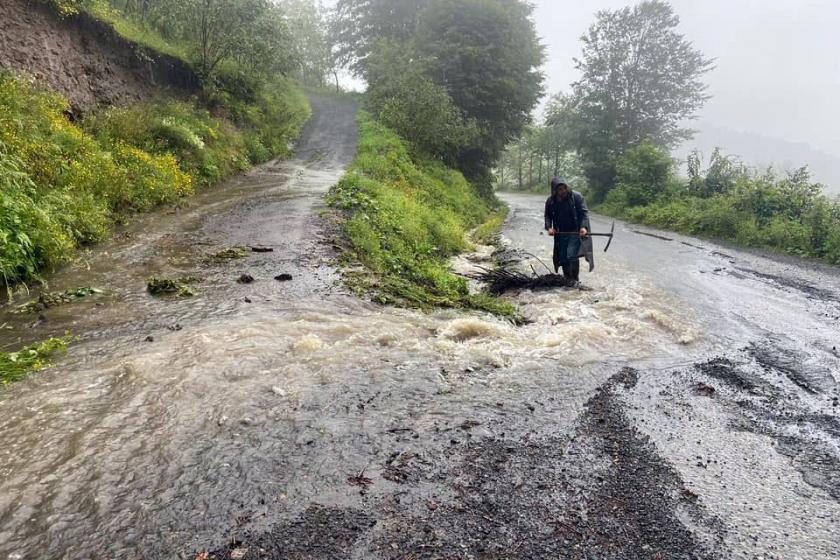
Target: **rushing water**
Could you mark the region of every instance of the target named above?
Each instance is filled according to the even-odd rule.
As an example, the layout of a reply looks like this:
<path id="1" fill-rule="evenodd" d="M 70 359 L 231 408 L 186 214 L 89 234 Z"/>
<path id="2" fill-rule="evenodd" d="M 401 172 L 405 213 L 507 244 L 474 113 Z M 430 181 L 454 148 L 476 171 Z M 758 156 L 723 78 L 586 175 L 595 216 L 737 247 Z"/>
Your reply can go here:
<path id="1" fill-rule="evenodd" d="M 344 505 L 355 499 L 346 491 L 348 472 L 376 477 L 389 433 L 405 429 L 421 434 L 464 419 L 489 419 L 502 408 L 542 402 L 548 412 L 527 430 L 567 431 L 596 387 L 626 364 L 660 372 L 735 348 L 787 322 L 766 306 L 769 290 L 758 281 L 746 283 L 715 271 L 724 258 L 702 250 L 635 234 L 622 224 L 609 254 L 598 253 L 596 273 L 584 277 L 590 291 L 558 290 L 514 295 L 530 323 L 520 327 L 490 316 L 450 311 L 429 314 L 370 305 L 344 292 L 337 283 L 320 200 L 351 159 L 356 145 L 352 104 L 329 99 L 315 99 L 315 113 L 294 161 L 270 164 L 205 195 L 177 213 L 148 217 L 52 278 L 53 290 L 89 285 L 106 288 L 106 294 L 50 311 L 47 324 L 31 330 L 26 319 L 9 315 L 1 343 L 10 346 L 70 329 L 82 338 L 57 366 L 0 392 L 0 558 L 142 558 L 193 557 L 195 551 L 217 545 L 228 528 L 244 524 L 260 529 L 313 503 Z M 513 211 L 505 241 L 549 259 L 548 238 L 540 236 L 539 197 L 509 196 Z M 198 297 L 185 300 L 156 299 L 144 293 L 145 279 L 151 274 L 196 274 L 202 278 Z M 274 251 L 220 264 L 204 258 L 217 249 L 240 244 L 272 247 Z M 814 343 L 831 347 L 831 320 L 808 310 L 800 326 Z M 816 503 L 830 516 L 837 516 L 837 502 L 820 496 Z M 808 308 L 808 300 L 779 296 L 793 310 Z M 236 278 L 247 271 L 257 281 L 238 285 Z M 772 470 L 796 475 L 784 460 Z M 514 413 L 507 429 L 524 431 Z M 826 529 L 817 523 L 810 535 L 819 540 Z M 809 549 L 814 559 L 834 545 Z M 274 281 L 279 273 L 292 273 L 292 282 Z M 420 434 L 413 445 L 431 450 Z"/>

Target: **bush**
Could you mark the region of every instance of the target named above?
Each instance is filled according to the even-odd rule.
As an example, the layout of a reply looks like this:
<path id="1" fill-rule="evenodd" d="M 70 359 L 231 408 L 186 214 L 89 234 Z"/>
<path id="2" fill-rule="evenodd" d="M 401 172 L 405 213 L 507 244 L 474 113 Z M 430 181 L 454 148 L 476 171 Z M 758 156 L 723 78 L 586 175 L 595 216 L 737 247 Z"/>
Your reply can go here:
<path id="1" fill-rule="evenodd" d="M 291 144 L 299 136 L 301 129 L 312 113 L 306 94 L 290 80 L 278 77 L 258 90 L 250 103 L 241 102 L 235 97 L 227 95 L 219 103 L 220 108 L 229 114 L 233 122 L 244 131 L 247 153 L 251 163 L 260 163 L 275 157 L 287 157 L 291 155 Z"/>
<path id="2" fill-rule="evenodd" d="M 119 141 L 108 143 L 99 142 L 63 116 L 68 104 L 60 96 L 42 89 L 29 80 L 5 72 L 0 75 L 0 140 L 0 193 L 2 200 L 0 211 L 0 236 L 4 241 L 0 265 L 5 283 L 33 279 L 41 269 L 57 264 L 66 258 L 73 246 L 100 240 L 104 237 L 110 224 L 129 211 L 146 210 L 192 193 L 191 178 L 179 168 L 173 156 L 164 153 L 151 154 Z"/>
<path id="3" fill-rule="evenodd" d="M 674 163 L 669 154 L 652 142 L 646 140 L 620 158 L 617 163 L 616 172 L 616 192 L 610 192 L 607 198 L 607 202 L 619 203 L 624 206 L 639 206 L 649 204 L 666 195 L 672 184 Z"/>
<path id="4" fill-rule="evenodd" d="M 127 108 L 109 108 L 86 119 L 82 126 L 104 145 L 119 147 L 129 146 L 147 153 L 175 158 L 180 168 L 194 177 L 200 186 L 210 185 L 247 168 L 248 161 L 245 143 L 241 134 L 229 123 L 211 116 L 207 110 L 199 108 L 193 103 L 177 101 L 135 105 Z"/>
<path id="5" fill-rule="evenodd" d="M 328 199 L 330 205 L 344 211 L 344 231 L 351 245 L 351 257 L 365 266 L 372 276 L 361 280 L 363 287 L 374 291 L 378 301 L 428 308 L 438 306 L 475 308 L 503 314 L 514 314 L 511 304 L 486 296 L 470 294 L 465 280 L 449 272 L 448 257 L 469 248 L 466 238 L 466 231 L 478 226 L 491 215 L 491 207 L 460 174 L 437 162 L 412 159 L 405 141 L 364 112 L 359 117 L 361 136 L 357 158 L 349 171 L 330 192 Z"/>
<path id="6" fill-rule="evenodd" d="M 606 203 L 598 207 L 600 211 L 652 226 L 723 239 L 743 245 L 779 251 L 798 256 L 818 258 L 831 263 L 840 263 L 840 202 L 828 199 L 822 192 L 822 186 L 812 182 L 806 168 L 797 169 L 781 177 L 771 172 L 757 173 L 716 150 L 705 173 L 700 169 L 699 156 L 694 153 L 689 162 L 689 181 L 687 185 L 660 190 L 643 188 L 649 182 L 628 179 L 629 171 L 652 168 L 649 164 L 636 165 L 646 149 L 623 161 L 623 183 L 609 194 Z M 641 161 L 654 161 L 658 158 L 645 157 Z"/>

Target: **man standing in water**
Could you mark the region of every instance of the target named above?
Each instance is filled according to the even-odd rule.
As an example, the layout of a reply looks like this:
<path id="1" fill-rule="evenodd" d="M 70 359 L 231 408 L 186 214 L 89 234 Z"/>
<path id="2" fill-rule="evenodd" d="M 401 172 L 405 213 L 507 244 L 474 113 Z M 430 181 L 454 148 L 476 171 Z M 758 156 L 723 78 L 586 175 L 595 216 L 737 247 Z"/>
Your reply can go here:
<path id="1" fill-rule="evenodd" d="M 551 196 L 547 199 L 545 207 L 545 228 L 550 236 L 554 236 L 554 245 L 553 260 L 556 274 L 562 266 L 563 275 L 567 278 L 575 281 L 579 281 L 580 266 L 579 259 L 581 247 L 581 240 L 587 236 L 590 226 L 587 207 L 583 196 L 570 188 L 563 178 L 556 177 L 551 180 Z"/>

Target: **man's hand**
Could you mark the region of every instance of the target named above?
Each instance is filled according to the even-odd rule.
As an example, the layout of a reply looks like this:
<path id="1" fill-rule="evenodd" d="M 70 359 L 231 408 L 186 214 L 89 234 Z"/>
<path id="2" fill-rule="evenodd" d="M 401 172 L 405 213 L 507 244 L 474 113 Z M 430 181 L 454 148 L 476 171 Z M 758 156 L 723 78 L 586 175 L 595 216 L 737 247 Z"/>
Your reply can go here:
<path id="1" fill-rule="evenodd" d="M 587 236 L 588 234 L 588 230 L 585 228 L 581 228 L 579 233 L 581 238 L 583 238 Z"/>
<path id="2" fill-rule="evenodd" d="M 554 229 L 553 227 L 548 230 L 548 235 L 551 236 L 555 236 L 556 232 L 555 227 Z"/>

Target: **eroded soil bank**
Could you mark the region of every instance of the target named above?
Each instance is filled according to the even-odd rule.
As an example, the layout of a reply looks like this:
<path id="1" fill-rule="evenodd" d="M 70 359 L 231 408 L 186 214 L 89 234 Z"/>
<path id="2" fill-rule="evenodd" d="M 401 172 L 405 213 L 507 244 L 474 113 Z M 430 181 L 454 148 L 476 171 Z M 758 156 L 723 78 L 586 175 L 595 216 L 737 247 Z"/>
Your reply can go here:
<path id="1" fill-rule="evenodd" d="M 610 253 L 598 255 L 596 273 L 583 277 L 590 291 L 555 290 L 514 294 L 529 322 L 520 328 L 493 317 L 449 311 L 427 314 L 375 306 L 345 293 L 338 284 L 321 197 L 353 158 L 356 134 L 352 101 L 314 99 L 314 114 L 294 161 L 268 165 L 205 195 L 175 214 L 148 218 L 52 279 L 51 289 L 106 285 L 107 293 L 48 312 L 45 324 L 3 314 L 2 344 L 9 345 L 71 328 L 83 338 L 56 367 L 0 392 L 0 558 L 26 558 L 413 558 L 835 558 L 840 554 L 838 484 L 839 449 L 836 322 L 840 313 L 840 279 L 835 271 L 731 251 L 686 237 L 638 234 L 620 223 Z M 546 259 L 550 244 L 541 232 L 540 196 L 506 196 L 512 208 L 505 241 Z M 201 277 L 195 298 L 161 299 L 145 294 L 145 280 L 152 274 Z M 240 245 L 274 249 L 224 261 L 206 258 L 222 249 Z"/>

